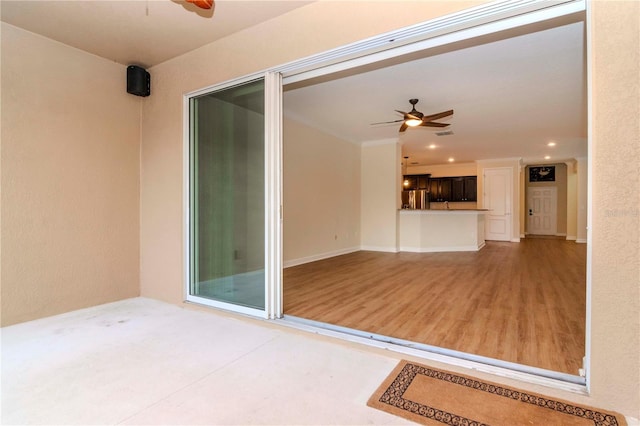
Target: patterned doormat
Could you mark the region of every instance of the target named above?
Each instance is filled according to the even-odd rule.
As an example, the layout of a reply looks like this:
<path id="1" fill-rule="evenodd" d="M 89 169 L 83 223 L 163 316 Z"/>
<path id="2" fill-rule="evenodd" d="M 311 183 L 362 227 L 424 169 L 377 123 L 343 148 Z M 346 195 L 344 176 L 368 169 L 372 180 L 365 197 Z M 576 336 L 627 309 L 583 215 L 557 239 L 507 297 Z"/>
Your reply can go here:
<path id="1" fill-rule="evenodd" d="M 422 365 L 402 360 L 367 402 L 369 406 L 391 413 L 415 422 L 427 425 L 463 425 L 467 426 L 500 425 L 514 426 L 518 425 L 601 426 L 627 426 L 624 416 L 616 413 L 578 405 L 570 402 L 552 399 L 542 395 L 503 386 L 450 372 L 435 370 Z"/>

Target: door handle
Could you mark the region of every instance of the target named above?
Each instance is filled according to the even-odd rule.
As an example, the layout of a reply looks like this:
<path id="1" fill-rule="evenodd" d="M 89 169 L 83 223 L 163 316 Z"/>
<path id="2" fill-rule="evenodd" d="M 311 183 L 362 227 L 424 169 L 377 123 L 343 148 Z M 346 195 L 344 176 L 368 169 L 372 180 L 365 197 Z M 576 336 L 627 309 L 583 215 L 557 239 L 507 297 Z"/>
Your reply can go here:
<path id="1" fill-rule="evenodd" d="M 532 216 L 533 214 L 533 213 L 532 209 L 529 209 L 529 215 Z"/>

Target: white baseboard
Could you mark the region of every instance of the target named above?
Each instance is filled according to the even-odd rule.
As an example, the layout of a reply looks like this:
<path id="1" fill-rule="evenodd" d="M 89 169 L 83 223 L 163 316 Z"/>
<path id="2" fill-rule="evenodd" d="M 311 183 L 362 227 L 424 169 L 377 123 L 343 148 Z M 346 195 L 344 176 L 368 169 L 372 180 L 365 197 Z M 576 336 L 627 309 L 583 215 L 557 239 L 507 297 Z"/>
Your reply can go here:
<path id="1" fill-rule="evenodd" d="M 368 251 L 389 252 L 394 253 L 396 253 L 400 250 L 396 247 L 390 247 L 370 246 L 361 246 L 359 250 Z"/>
<path id="2" fill-rule="evenodd" d="M 511 242 L 518 243 L 520 242 L 520 238 L 514 238 L 509 241 Z"/>
<path id="3" fill-rule="evenodd" d="M 401 246 L 400 249 L 401 252 L 426 253 L 443 252 L 449 252 L 472 251 L 479 251 L 485 245 L 484 243 L 479 246 L 472 245 L 468 246 L 436 247 L 427 247 L 429 248 L 421 247 L 409 247 Z"/>
<path id="4" fill-rule="evenodd" d="M 522 239 L 525 238 L 525 234 L 523 233 L 521 234 L 520 235 L 521 240 Z"/>
<path id="5" fill-rule="evenodd" d="M 567 235 L 566 238 L 566 240 L 571 241 L 576 241 L 577 239 L 577 237 L 573 235 Z"/>
<path id="6" fill-rule="evenodd" d="M 564 233 L 557 233 L 554 235 L 559 236 L 565 236 L 568 234 Z"/>
<path id="7" fill-rule="evenodd" d="M 581 239 L 576 239 L 575 242 L 578 243 L 587 243 L 587 240 L 586 239 L 580 238 Z"/>
<path id="8" fill-rule="evenodd" d="M 362 249 L 359 247 L 350 247 L 332 251 L 304 257 L 300 258 L 287 260 L 283 262 L 283 267 L 286 268 L 329 258 L 337 256 L 355 252 Z"/>

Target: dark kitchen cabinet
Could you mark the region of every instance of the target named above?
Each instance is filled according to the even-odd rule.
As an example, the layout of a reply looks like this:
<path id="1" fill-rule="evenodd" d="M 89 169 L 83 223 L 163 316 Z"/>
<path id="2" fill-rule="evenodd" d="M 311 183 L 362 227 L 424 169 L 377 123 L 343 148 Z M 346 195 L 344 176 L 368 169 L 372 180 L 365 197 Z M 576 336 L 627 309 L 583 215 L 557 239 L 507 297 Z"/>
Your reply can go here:
<path id="1" fill-rule="evenodd" d="M 440 202 L 449 201 L 453 202 L 476 201 L 477 197 L 477 180 L 476 176 L 464 176 L 460 177 L 430 178 L 430 201 Z"/>
<path id="2" fill-rule="evenodd" d="M 464 177 L 455 177 L 451 178 L 451 201 L 456 201 L 460 202 L 469 201 L 477 201 L 477 176 L 466 176 Z"/>
<path id="3" fill-rule="evenodd" d="M 430 175 L 426 174 L 427 175 L 418 175 L 417 177 L 418 185 L 418 189 L 429 189 L 429 187 Z"/>
<path id="4" fill-rule="evenodd" d="M 465 176 L 464 179 L 464 201 L 477 201 L 477 176 Z"/>
<path id="5" fill-rule="evenodd" d="M 421 175 L 403 175 L 403 190 L 429 189 L 429 185 L 430 175 L 428 174 Z"/>
<path id="6" fill-rule="evenodd" d="M 446 177 L 444 178 L 432 178 L 430 181 L 430 201 L 441 202 L 447 201 L 451 201 L 452 189 L 452 178 Z"/>
<path id="7" fill-rule="evenodd" d="M 406 190 L 413 190 L 418 189 L 418 180 L 416 175 L 407 175 L 403 176 L 403 189 Z"/>
<path id="8" fill-rule="evenodd" d="M 464 201 L 464 177 L 455 177 L 451 179 L 452 185 L 451 197 L 451 201 Z"/>
<path id="9" fill-rule="evenodd" d="M 403 175 L 403 190 L 413 190 L 424 189 L 429 190 L 429 200 L 433 202 L 456 201 L 461 202 L 477 200 L 477 176 L 471 176 L 449 177 L 431 178 L 428 173 L 423 175 Z"/>

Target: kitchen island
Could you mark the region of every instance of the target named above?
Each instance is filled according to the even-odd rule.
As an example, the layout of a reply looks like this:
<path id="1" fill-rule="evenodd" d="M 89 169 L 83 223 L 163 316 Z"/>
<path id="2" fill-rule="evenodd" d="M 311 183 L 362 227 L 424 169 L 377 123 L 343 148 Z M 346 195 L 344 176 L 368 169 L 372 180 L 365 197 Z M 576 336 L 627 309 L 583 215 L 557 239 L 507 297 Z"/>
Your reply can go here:
<path id="1" fill-rule="evenodd" d="M 485 244 L 484 232 L 485 228 L 485 213 L 488 211 L 483 209 L 419 210 L 403 209 L 398 211 L 399 245 L 399 250 L 409 252 L 437 252 L 460 251 L 479 251 Z"/>

